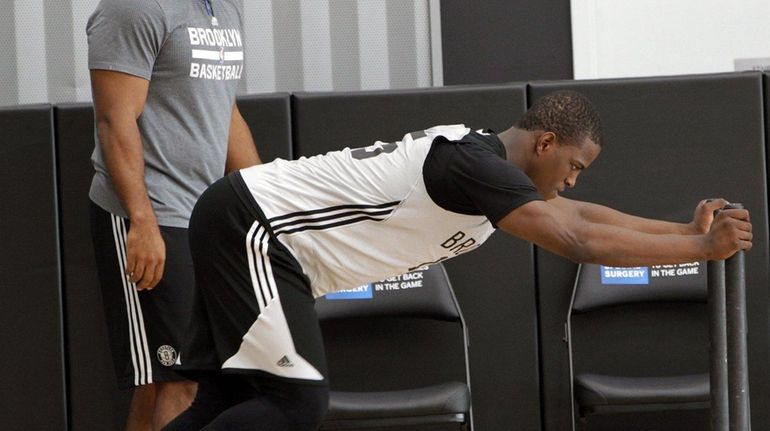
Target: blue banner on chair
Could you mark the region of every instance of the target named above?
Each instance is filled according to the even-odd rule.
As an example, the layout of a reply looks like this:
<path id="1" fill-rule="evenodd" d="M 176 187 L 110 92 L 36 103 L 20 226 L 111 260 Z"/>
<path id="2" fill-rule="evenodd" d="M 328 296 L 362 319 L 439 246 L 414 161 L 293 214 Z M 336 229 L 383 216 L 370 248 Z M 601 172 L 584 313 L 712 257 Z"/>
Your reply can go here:
<path id="1" fill-rule="evenodd" d="M 627 268 L 621 267 L 615 267 L 601 266 L 601 280 L 602 284 L 649 284 L 648 267 L 631 267 Z"/>
<path id="2" fill-rule="evenodd" d="M 330 300 L 338 300 L 373 299 L 373 293 L 372 284 L 367 284 L 352 289 L 344 290 L 332 293 L 325 295 L 326 298 Z"/>

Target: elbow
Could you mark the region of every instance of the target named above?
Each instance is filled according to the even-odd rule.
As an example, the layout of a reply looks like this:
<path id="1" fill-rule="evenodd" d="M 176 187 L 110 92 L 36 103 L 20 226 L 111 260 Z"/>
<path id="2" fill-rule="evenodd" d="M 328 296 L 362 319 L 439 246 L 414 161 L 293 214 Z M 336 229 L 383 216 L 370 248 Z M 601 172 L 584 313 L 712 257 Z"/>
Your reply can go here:
<path id="1" fill-rule="evenodd" d="M 132 118 L 131 116 L 119 111 L 113 110 L 101 110 L 97 109 L 95 112 L 95 124 L 97 132 L 103 131 L 107 132 Z"/>
<path id="2" fill-rule="evenodd" d="M 597 263 L 598 259 L 595 253 L 592 252 L 588 244 L 578 243 L 571 244 L 565 249 L 564 256 L 568 259 L 576 263 Z"/>
<path id="3" fill-rule="evenodd" d="M 136 119 L 133 115 L 117 112 L 101 112 L 97 111 L 95 117 L 95 130 L 101 146 L 111 145 L 116 141 L 120 140 L 119 138 L 132 135 L 134 131 L 138 131 Z"/>
<path id="4" fill-rule="evenodd" d="M 119 122 L 118 116 L 112 112 L 99 110 L 97 109 L 95 113 L 95 126 L 96 132 L 100 140 L 104 141 L 105 139 L 115 127 Z"/>
<path id="5" fill-rule="evenodd" d="M 563 235 L 564 243 L 563 256 L 576 263 L 598 263 L 599 259 L 599 255 L 594 247 L 592 242 L 589 237 L 586 226 L 581 226 L 573 229 Z"/>
<path id="6" fill-rule="evenodd" d="M 110 131 L 112 128 L 112 122 L 109 118 L 102 116 L 104 117 L 97 116 L 95 120 L 95 125 L 96 133 L 98 137 L 100 142 L 105 142 L 107 141 L 106 137 L 109 136 Z"/>
<path id="7" fill-rule="evenodd" d="M 98 144 L 103 151 L 112 153 L 119 144 L 120 140 L 119 138 L 120 134 L 119 129 L 113 121 L 106 119 L 98 120 L 97 118 L 95 125 L 96 134 L 98 139 Z"/>

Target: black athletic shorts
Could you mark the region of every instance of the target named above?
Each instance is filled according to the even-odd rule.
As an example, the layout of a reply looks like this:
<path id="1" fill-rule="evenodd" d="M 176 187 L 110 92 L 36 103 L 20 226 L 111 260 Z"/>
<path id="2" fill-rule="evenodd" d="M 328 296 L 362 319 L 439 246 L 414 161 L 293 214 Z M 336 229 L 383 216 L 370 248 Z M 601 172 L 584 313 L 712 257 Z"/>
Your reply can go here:
<path id="1" fill-rule="evenodd" d="M 194 274 L 189 249 L 187 229 L 161 226 L 160 231 L 166 246 L 166 259 L 163 278 L 153 290 L 137 291 L 135 284 L 130 282 L 125 274 L 126 235 L 131 226 L 129 221 L 106 211 L 91 202 L 91 227 L 113 360 L 119 387 L 126 388 L 158 382 L 182 380 L 182 376 L 172 369 L 178 358 L 182 335 L 187 328 L 193 296 Z"/>
<path id="2" fill-rule="evenodd" d="M 326 363 L 321 334 L 309 281 L 296 259 L 275 237 L 261 210 L 237 172 L 215 182 L 200 197 L 192 213 L 189 230 L 191 250 L 195 267 L 196 289 L 190 329 L 181 353 L 181 364 L 175 368 L 182 371 L 219 370 L 224 373 L 259 375 L 300 382 L 326 384 Z"/>

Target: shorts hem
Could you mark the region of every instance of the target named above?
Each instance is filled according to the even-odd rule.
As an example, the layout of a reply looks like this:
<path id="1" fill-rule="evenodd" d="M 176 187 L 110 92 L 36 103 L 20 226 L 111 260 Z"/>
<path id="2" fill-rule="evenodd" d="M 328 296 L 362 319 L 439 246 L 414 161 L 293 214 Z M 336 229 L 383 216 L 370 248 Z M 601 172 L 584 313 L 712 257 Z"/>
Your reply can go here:
<path id="1" fill-rule="evenodd" d="M 191 380 L 191 379 L 175 371 L 170 371 L 159 375 L 153 375 L 152 382 L 136 384 L 133 376 L 123 378 L 118 380 L 118 386 L 122 389 L 129 389 L 141 386 L 145 386 L 149 384 L 170 382 Z"/>

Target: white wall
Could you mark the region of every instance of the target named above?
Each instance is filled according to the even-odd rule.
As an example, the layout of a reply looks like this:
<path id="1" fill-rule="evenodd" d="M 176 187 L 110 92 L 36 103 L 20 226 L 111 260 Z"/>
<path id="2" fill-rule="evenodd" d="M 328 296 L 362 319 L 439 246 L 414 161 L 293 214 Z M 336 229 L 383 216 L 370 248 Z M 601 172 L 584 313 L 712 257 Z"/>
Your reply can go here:
<path id="1" fill-rule="evenodd" d="M 441 70 L 434 67 L 441 64 L 440 33 L 435 32 L 439 13 L 439 0 L 240 0 L 244 11 L 244 37 L 246 41 L 246 66 L 239 93 L 257 93 L 279 91 L 345 91 L 423 87 L 442 84 Z M 52 103 L 86 101 L 91 99 L 87 59 L 86 22 L 100 0 L 0 0 L 7 13 L 0 16 L 0 51 L 4 54 L 0 62 L 0 106 L 34 103 Z"/>
<path id="2" fill-rule="evenodd" d="M 576 79 L 648 76 L 727 72 L 736 70 L 734 60 L 745 58 L 770 58 L 770 0 L 571 0 L 574 73 Z"/>

